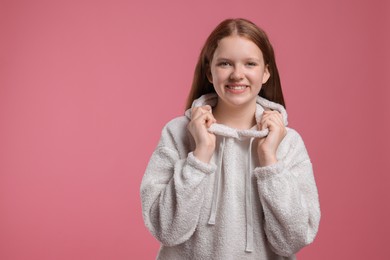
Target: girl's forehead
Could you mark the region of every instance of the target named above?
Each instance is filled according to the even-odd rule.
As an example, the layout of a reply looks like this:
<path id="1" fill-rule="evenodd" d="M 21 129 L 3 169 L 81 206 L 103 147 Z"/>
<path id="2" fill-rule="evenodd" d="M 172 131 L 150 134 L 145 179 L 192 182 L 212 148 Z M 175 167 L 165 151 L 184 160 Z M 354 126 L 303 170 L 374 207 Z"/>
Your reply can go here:
<path id="1" fill-rule="evenodd" d="M 238 58 L 263 58 L 262 52 L 258 46 L 254 42 L 247 38 L 236 35 L 225 37 L 218 42 L 218 45 L 214 53 L 213 57 L 226 56 L 231 56 L 231 58 L 237 57 Z"/>

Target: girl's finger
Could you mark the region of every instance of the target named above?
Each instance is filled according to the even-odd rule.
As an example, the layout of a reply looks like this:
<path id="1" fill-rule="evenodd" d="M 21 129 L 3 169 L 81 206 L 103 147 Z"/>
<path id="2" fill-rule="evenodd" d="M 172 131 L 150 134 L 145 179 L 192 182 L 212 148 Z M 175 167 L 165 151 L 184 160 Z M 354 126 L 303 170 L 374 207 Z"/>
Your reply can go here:
<path id="1" fill-rule="evenodd" d="M 282 126 L 284 126 L 284 123 L 283 118 L 281 114 L 282 113 L 277 112 L 275 115 L 278 123 Z"/>
<path id="2" fill-rule="evenodd" d="M 206 122 L 206 127 L 208 128 L 214 123 L 216 122 L 211 118 L 208 118 Z"/>
<path id="3" fill-rule="evenodd" d="M 207 105 L 204 106 L 196 107 L 195 107 L 191 109 L 191 112 L 192 118 L 196 118 L 205 113 L 209 113 L 210 111 L 210 114 L 212 109 L 211 106 Z"/>
<path id="4" fill-rule="evenodd" d="M 284 124 L 283 123 L 277 114 L 275 114 L 271 116 L 270 115 L 269 120 L 273 122 L 277 125 L 281 127 L 283 127 Z"/>
<path id="5" fill-rule="evenodd" d="M 216 121 L 216 120 L 212 114 L 211 112 L 201 111 L 202 112 L 197 111 L 195 115 L 197 115 L 191 120 L 194 124 L 199 125 L 206 125 L 207 128 L 211 126 L 211 124 L 215 123 Z"/>
<path id="6" fill-rule="evenodd" d="M 261 130 L 263 130 L 267 128 L 271 131 L 277 128 L 282 128 L 283 126 L 284 125 L 280 125 L 280 123 L 276 116 L 270 116 L 263 118 L 261 121 Z"/>
<path id="7" fill-rule="evenodd" d="M 203 114 L 206 113 L 200 108 L 202 107 L 195 107 L 197 108 L 193 108 L 191 114 L 192 119 L 195 119 L 199 117 Z"/>
<path id="8" fill-rule="evenodd" d="M 275 111 L 264 111 L 263 117 L 261 117 L 265 120 L 268 119 L 272 119 L 272 121 L 277 122 L 280 126 L 284 126 L 283 118 L 281 114 L 279 112 Z"/>
<path id="9" fill-rule="evenodd" d="M 210 105 L 206 105 L 202 107 L 204 109 L 208 111 L 211 111 L 212 109 Z"/>
<path id="10" fill-rule="evenodd" d="M 260 130 L 263 130 L 268 128 L 268 125 L 267 120 L 261 120 L 259 126 Z"/>

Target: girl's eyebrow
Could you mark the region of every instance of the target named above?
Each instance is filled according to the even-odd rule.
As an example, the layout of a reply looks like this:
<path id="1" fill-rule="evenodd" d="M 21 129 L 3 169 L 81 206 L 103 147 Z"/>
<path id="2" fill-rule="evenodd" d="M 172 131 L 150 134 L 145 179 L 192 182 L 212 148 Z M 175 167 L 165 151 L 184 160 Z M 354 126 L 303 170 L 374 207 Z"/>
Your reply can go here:
<path id="1" fill-rule="evenodd" d="M 259 58 L 255 57 L 250 57 L 243 59 L 246 61 L 255 61 L 260 62 L 261 60 Z M 231 59 L 222 57 L 220 57 L 215 60 L 217 61 L 232 61 Z"/>
<path id="2" fill-rule="evenodd" d="M 230 59 L 222 57 L 215 59 L 218 61 L 230 61 Z"/>

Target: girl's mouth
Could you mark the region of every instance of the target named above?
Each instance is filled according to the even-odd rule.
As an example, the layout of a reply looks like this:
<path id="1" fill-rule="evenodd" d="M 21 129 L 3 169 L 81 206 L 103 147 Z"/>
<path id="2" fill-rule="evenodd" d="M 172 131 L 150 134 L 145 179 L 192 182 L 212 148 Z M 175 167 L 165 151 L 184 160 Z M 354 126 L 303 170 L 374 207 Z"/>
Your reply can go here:
<path id="1" fill-rule="evenodd" d="M 225 86 L 227 90 L 227 91 L 231 93 L 238 94 L 242 93 L 246 90 L 248 86 L 246 85 L 227 85 Z"/>

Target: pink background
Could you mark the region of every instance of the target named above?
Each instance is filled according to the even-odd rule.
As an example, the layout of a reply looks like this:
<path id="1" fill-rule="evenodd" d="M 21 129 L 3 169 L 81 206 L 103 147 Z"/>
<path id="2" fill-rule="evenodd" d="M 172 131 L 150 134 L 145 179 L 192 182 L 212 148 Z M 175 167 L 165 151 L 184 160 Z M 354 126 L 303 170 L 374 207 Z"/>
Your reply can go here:
<path id="1" fill-rule="evenodd" d="M 220 1 L 122 1 L 118 0 L 32 1 L 0 0 L 0 260 L 39 259 L 94 259 L 155 259 L 158 243 L 145 228 L 142 220 L 139 187 L 148 160 L 157 143 L 163 124 L 182 113 L 199 50 L 210 32 L 221 20 L 230 17 L 244 17 L 252 20 L 267 31 L 275 48 L 289 114 L 290 125 L 302 134 L 314 164 L 323 214 L 318 236 L 314 243 L 299 253 L 300 259 L 388 259 L 387 249 L 390 235 L 389 156 L 389 52 L 390 10 L 389 1 L 326 0 Z"/>

